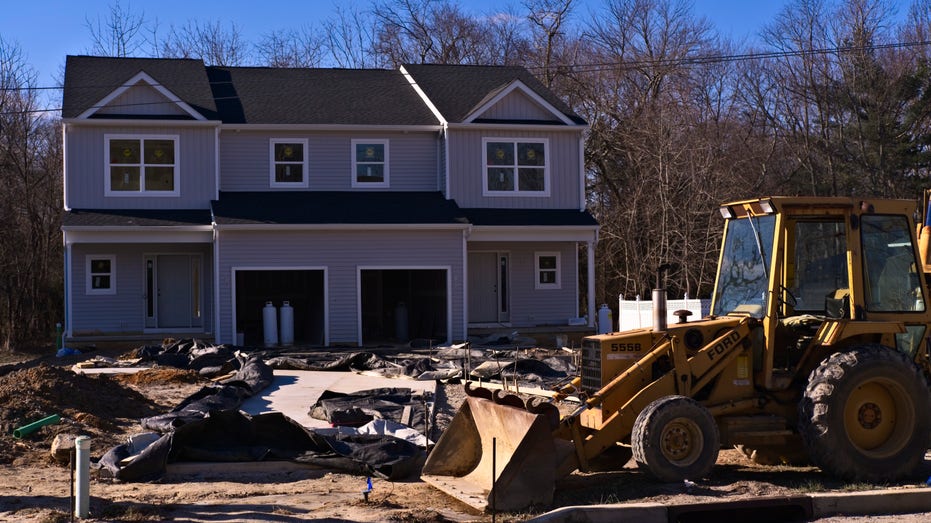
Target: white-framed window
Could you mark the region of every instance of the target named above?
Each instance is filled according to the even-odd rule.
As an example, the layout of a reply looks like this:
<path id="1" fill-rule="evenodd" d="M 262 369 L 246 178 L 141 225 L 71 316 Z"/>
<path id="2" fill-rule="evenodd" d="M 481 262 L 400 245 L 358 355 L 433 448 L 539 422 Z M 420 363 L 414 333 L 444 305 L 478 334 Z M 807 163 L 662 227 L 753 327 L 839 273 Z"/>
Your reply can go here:
<path id="1" fill-rule="evenodd" d="M 115 255 L 86 255 L 86 294 L 109 295 L 116 294 L 116 259 Z"/>
<path id="2" fill-rule="evenodd" d="M 107 170 L 105 177 L 105 196 L 180 196 L 179 164 L 179 137 L 175 135 L 124 135 L 108 134 L 104 136 L 105 150 L 105 163 Z"/>
<path id="3" fill-rule="evenodd" d="M 356 188 L 377 187 L 389 187 L 389 154 L 388 139 L 354 139 L 351 141 L 352 149 L 352 187 Z"/>
<path id="4" fill-rule="evenodd" d="M 308 187 L 308 168 L 307 155 L 308 143 L 307 139 L 279 138 L 272 138 L 270 142 L 270 187 L 280 187 L 295 188 Z"/>
<path id="5" fill-rule="evenodd" d="M 518 139 L 508 138 L 483 138 L 484 167 L 483 194 L 487 196 L 505 195 L 510 196 L 549 196 L 549 172 L 547 158 L 548 140 L 533 138 Z"/>
<path id="6" fill-rule="evenodd" d="M 561 284 L 560 270 L 561 264 L 561 256 L 559 252 L 536 252 L 534 257 L 535 261 L 535 289 L 561 289 Z"/>

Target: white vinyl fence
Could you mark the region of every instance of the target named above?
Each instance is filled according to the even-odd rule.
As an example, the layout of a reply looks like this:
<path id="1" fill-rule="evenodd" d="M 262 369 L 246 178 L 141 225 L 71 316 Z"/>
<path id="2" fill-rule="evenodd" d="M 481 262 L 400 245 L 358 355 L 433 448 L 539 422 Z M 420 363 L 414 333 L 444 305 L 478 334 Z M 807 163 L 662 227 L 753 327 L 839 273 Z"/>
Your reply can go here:
<path id="1" fill-rule="evenodd" d="M 641 300 L 639 295 L 635 300 L 626 300 L 622 294 L 619 298 L 618 331 L 623 331 L 640 328 L 653 327 L 652 306 L 652 300 Z M 678 322 L 678 318 L 673 313 L 678 310 L 684 309 L 692 311 L 689 321 L 697 320 L 710 314 L 711 299 L 690 299 L 687 295 L 682 299 L 667 299 L 667 324 L 672 325 Z"/>

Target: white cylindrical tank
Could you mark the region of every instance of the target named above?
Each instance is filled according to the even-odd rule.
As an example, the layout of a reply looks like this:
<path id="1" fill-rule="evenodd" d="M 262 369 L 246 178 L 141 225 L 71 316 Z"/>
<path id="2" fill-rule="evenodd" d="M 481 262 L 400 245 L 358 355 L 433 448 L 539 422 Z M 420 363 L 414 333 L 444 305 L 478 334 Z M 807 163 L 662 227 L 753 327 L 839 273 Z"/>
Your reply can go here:
<path id="1" fill-rule="evenodd" d="M 606 304 L 602 304 L 598 311 L 598 334 L 604 334 L 613 332 L 613 317 L 611 309 Z"/>
<path id="2" fill-rule="evenodd" d="M 278 344 L 277 312 L 276 308 L 271 301 L 267 301 L 263 309 L 263 322 L 264 344 L 266 346 L 274 346 Z"/>
<path id="3" fill-rule="evenodd" d="M 292 345 L 294 341 L 294 313 L 293 308 L 287 300 L 284 300 L 279 312 L 280 322 L 280 343 L 287 346 Z"/>

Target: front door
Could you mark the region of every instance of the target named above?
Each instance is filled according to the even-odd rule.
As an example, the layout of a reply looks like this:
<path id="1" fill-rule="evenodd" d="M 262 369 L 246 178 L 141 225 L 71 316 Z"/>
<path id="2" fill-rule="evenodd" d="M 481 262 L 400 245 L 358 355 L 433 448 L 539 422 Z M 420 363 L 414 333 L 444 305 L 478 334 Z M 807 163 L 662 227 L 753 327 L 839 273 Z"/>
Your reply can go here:
<path id="1" fill-rule="evenodd" d="M 469 306 L 469 323 L 495 323 L 508 321 L 508 254 L 491 252 L 474 252 L 469 254 L 468 264 Z"/>
<path id="2" fill-rule="evenodd" d="M 201 295 L 201 282 L 202 260 L 200 255 L 183 254 L 181 255 L 156 255 L 146 257 L 146 327 L 151 328 L 163 329 L 182 328 L 199 328 L 203 326 Z"/>

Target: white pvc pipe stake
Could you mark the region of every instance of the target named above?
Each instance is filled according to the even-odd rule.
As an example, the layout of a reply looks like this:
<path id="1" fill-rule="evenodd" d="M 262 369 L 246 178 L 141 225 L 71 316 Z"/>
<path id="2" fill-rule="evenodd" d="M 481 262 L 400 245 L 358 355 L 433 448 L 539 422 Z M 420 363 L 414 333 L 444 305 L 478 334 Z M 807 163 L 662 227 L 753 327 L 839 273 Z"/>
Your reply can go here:
<path id="1" fill-rule="evenodd" d="M 76 457 L 76 472 L 74 480 L 75 502 L 75 516 L 79 518 L 87 518 L 89 514 L 89 490 L 90 442 L 91 438 L 87 436 L 80 436 L 75 439 Z"/>

